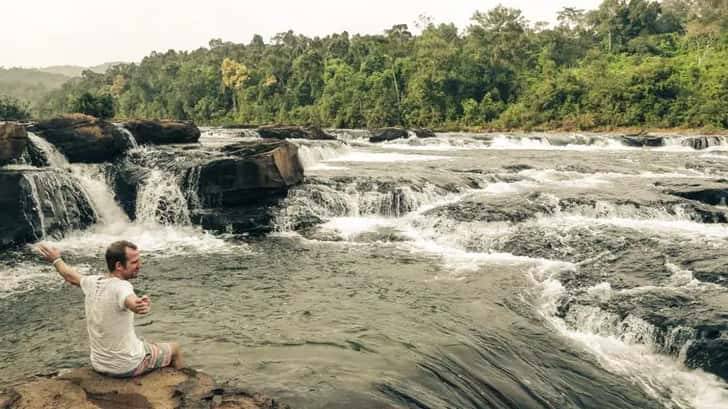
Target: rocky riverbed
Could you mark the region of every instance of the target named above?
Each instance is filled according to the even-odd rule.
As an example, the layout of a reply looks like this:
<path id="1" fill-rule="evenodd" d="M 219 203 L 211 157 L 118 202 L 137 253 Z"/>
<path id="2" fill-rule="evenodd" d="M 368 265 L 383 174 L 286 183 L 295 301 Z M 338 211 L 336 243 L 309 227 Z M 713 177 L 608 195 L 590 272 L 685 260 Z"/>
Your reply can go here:
<path id="1" fill-rule="evenodd" d="M 499 134 L 436 133 L 434 137 L 419 137 L 415 131 L 307 129 L 265 140 L 256 129 L 208 128 L 174 143 L 142 141 L 122 124 L 110 124 L 121 149 L 100 162 L 69 157 L 34 127 L 7 131 L 2 169 L 4 207 L 13 211 L 0 220 L 5 249 L 0 260 L 0 307 L 4 312 L 0 337 L 0 386 L 16 385 L 31 375 L 87 366 L 87 353 L 85 338 L 81 298 L 21 244 L 46 239 L 65 250 L 69 260 L 87 273 L 103 268 L 100 257 L 108 242 L 121 236 L 141 245 L 145 266 L 135 287 L 156 299 L 153 315 L 138 320 L 137 332 L 152 340 L 179 340 L 189 353 L 189 363 L 228 384 L 262 392 L 291 407 L 635 408 L 713 409 L 727 405 L 725 355 L 728 330 L 725 242 L 728 238 L 728 147 L 720 137 L 646 135 L 517 133 Z M 112 129 L 86 118 L 75 128 Z M 83 144 L 97 131 L 83 130 Z"/>

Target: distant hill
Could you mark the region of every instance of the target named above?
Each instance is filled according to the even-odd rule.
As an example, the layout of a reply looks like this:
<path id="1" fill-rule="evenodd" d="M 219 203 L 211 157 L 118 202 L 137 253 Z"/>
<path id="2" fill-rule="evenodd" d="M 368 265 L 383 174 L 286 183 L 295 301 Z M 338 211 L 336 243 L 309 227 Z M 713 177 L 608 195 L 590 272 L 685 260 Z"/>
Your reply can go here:
<path id="1" fill-rule="evenodd" d="M 123 62 L 110 62 L 90 67 L 86 67 L 70 65 L 64 65 L 44 67 L 37 69 L 40 71 L 50 73 L 63 75 L 69 77 L 80 77 L 82 72 L 83 71 L 88 69 L 94 72 L 99 73 L 104 73 L 112 66 L 117 65 Z"/>
<path id="2" fill-rule="evenodd" d="M 104 73 L 109 67 L 121 63 L 117 62 L 110 62 L 91 67 L 74 66 L 68 65 L 39 68 L 6 68 L 0 67 L 0 96 L 10 96 L 19 100 L 31 103 L 33 105 L 44 98 L 48 92 L 59 88 L 66 82 L 75 77 L 80 77 L 83 71 L 89 69 L 98 73 Z"/>
<path id="3" fill-rule="evenodd" d="M 7 95 L 23 101 L 33 102 L 43 97 L 49 91 L 55 89 L 60 88 L 62 84 L 68 81 L 72 77 L 56 73 L 43 72 L 37 69 L 15 68 L 0 68 L 0 95 Z"/>

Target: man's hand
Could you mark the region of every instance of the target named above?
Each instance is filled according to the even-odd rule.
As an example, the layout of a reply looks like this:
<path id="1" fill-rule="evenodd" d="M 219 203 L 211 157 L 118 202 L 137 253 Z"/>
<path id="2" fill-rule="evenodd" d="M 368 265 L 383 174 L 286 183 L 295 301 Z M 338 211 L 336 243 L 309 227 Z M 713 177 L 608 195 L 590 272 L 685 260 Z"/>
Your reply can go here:
<path id="1" fill-rule="evenodd" d="M 151 300 L 149 296 L 145 295 L 140 298 L 130 294 L 126 301 L 126 305 L 128 309 L 137 314 L 141 315 L 145 315 L 151 311 Z"/>
<path id="2" fill-rule="evenodd" d="M 50 245 L 44 243 L 40 243 L 36 248 L 40 255 L 48 261 L 52 262 L 57 259 L 61 257 L 61 252 L 56 248 Z"/>
<path id="3" fill-rule="evenodd" d="M 36 249 L 41 256 L 47 260 L 54 263 L 53 265 L 60 275 L 69 283 L 76 286 L 80 286 L 81 276 L 75 269 L 65 264 L 65 263 L 61 258 L 61 252 L 56 248 L 50 245 L 43 243 L 39 243 Z M 58 260 L 58 262 L 54 261 Z"/>

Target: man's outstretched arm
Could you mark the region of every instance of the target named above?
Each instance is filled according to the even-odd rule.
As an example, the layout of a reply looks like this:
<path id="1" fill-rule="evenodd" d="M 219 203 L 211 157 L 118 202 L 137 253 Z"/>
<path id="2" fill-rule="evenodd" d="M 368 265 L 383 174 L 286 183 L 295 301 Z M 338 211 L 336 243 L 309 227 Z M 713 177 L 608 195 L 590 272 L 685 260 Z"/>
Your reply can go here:
<path id="1" fill-rule="evenodd" d="M 47 260 L 53 263 L 53 265 L 60 275 L 69 283 L 76 286 L 80 286 L 81 276 L 74 268 L 68 265 L 62 260 L 60 251 L 54 247 L 46 244 L 41 243 L 37 247 L 38 252 Z"/>
<path id="2" fill-rule="evenodd" d="M 126 308 L 135 313 L 141 315 L 145 315 L 151 311 L 151 301 L 148 295 L 145 295 L 141 297 L 138 297 L 134 294 L 127 296 L 124 303 Z"/>

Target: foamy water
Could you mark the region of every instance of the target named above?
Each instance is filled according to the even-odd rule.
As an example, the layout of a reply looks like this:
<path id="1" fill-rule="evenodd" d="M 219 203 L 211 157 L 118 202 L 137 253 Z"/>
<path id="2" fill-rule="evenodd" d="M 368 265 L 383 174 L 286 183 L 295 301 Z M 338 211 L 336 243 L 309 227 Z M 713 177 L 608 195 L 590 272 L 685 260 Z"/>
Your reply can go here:
<path id="1" fill-rule="evenodd" d="M 206 254 L 239 252 L 248 250 L 247 245 L 231 243 L 196 226 L 161 225 L 152 223 L 132 223 L 121 221 L 116 223 L 104 224 L 98 224 L 86 230 L 71 232 L 61 239 L 48 241 L 60 249 L 77 255 L 102 254 L 110 243 L 122 239 L 131 241 L 138 245 L 142 252 L 159 257 L 171 257 L 192 252 Z"/>
<path id="2" fill-rule="evenodd" d="M 348 144 L 342 143 L 329 142 L 321 144 L 299 144 L 298 149 L 298 155 L 304 170 L 343 170 L 347 168 L 327 165 L 320 162 L 343 156 L 350 152 L 351 148 Z"/>
<path id="3" fill-rule="evenodd" d="M 577 215 L 565 215 L 554 217 L 545 217 L 540 219 L 537 223 L 543 226 L 548 227 L 568 226 L 569 227 L 590 226 L 607 225 L 667 235 L 680 235 L 686 238 L 703 238 L 717 240 L 722 240 L 728 237 L 728 226 L 717 224 L 708 224 L 682 219 L 678 216 L 671 216 L 666 214 L 664 219 L 640 219 L 621 217 L 592 217 Z M 668 220 L 667 217 L 673 217 Z"/>
<path id="4" fill-rule="evenodd" d="M 447 156 L 425 155 L 377 152 L 353 151 L 346 154 L 327 160 L 327 162 L 371 162 L 375 163 L 392 162 L 406 162 L 425 161 L 446 160 L 451 158 Z"/>
<path id="5" fill-rule="evenodd" d="M 569 262 L 519 256 L 510 253 L 466 250 L 465 246 L 480 236 L 488 236 L 490 240 L 510 234 L 513 229 L 506 223 L 452 223 L 450 235 L 443 225 L 447 220 L 421 217 L 422 209 L 400 218 L 362 217 L 334 218 L 320 227 L 337 232 L 343 239 L 350 240 L 367 231 L 375 231 L 384 227 L 398 230 L 408 240 L 391 244 L 418 254 L 431 254 L 446 268 L 447 275 L 435 275 L 432 280 L 462 280 L 485 265 L 520 266 L 532 278 L 538 301 L 537 308 L 548 322 L 561 334 L 591 353 L 604 368 L 632 380 L 639 385 L 653 398 L 672 408 L 716 409 L 723 408 L 728 398 L 728 385 L 717 377 L 699 370 L 689 369 L 673 357 L 656 352 L 652 346 L 636 342 L 640 336 L 624 339 L 590 331 L 589 321 L 582 329 L 572 329 L 561 319 L 556 316 L 556 307 L 566 290 L 555 277 L 561 272 L 577 270 L 578 266 Z M 718 225 L 706 225 L 692 221 L 678 210 L 671 213 L 666 210 L 654 209 L 646 210 L 628 206 L 605 206 L 582 210 L 583 214 L 561 214 L 539 218 L 532 222 L 556 230 L 571 228 L 584 225 L 590 226 L 609 225 L 644 231 L 662 233 L 671 236 L 677 233 L 691 236 L 723 239 L 728 235 L 728 228 Z M 702 283 L 695 279 L 691 272 L 669 263 L 668 268 L 672 273 L 668 285 L 693 290 L 715 290 L 718 286 Z M 563 183 L 562 175 L 550 172 L 528 172 L 529 176 L 545 183 Z M 612 298 L 613 291 L 607 282 L 588 289 L 588 293 L 605 300 Z M 653 286 L 619 291 L 654 291 Z M 511 184 L 492 184 L 499 190 Z M 485 193 L 494 193 L 492 188 L 485 188 Z"/>
<path id="6" fill-rule="evenodd" d="M 531 269 L 529 274 L 533 281 L 536 289 L 540 293 L 537 308 L 547 321 L 558 331 L 594 355 L 602 366 L 637 383 L 653 398 L 663 403 L 666 407 L 690 409 L 715 409 L 724 408 L 728 398 L 728 385 L 717 377 L 700 370 L 690 370 L 672 357 L 655 352 L 651 346 L 627 341 L 616 336 L 606 336 L 583 329 L 571 329 L 561 318 L 557 317 L 557 308 L 560 298 L 565 295 L 565 288 L 555 277 L 558 272 L 538 266 Z M 588 328 L 592 319 L 599 319 L 597 316 L 581 321 Z"/>
<path id="7" fill-rule="evenodd" d="M 37 262 L 23 262 L 12 265 L 8 265 L 0 264 L 0 299 L 11 296 L 33 291 L 41 288 L 46 289 L 62 287 L 66 283 L 51 264 L 43 259 L 38 255 Z M 93 274 L 92 267 L 86 264 L 80 264 L 73 266 L 82 274 Z M 37 254 L 34 244 L 26 247 L 26 251 Z"/>
<path id="8" fill-rule="evenodd" d="M 496 136 L 492 141 L 490 145 L 490 149 L 499 150 L 544 150 L 567 151 L 593 152 L 608 151 L 619 151 L 633 149 L 624 145 L 617 140 L 606 137 L 599 139 L 594 143 L 590 144 L 573 143 L 562 145 L 553 145 L 545 139 L 538 137 L 524 137 Z"/>
<path id="9" fill-rule="evenodd" d="M 400 139 L 373 144 L 372 145 L 387 149 L 418 151 L 432 151 L 436 152 L 461 151 L 465 151 L 477 149 L 486 149 L 490 146 L 483 141 L 463 136 L 451 137 L 439 135 L 437 137 L 431 138 L 422 138 L 413 137 L 406 139 Z"/>
<path id="10" fill-rule="evenodd" d="M 379 228 L 396 224 L 395 220 L 391 218 L 379 217 L 335 217 L 320 226 L 320 229 L 336 232 L 344 239 L 349 240 L 365 232 L 374 231 Z"/>

